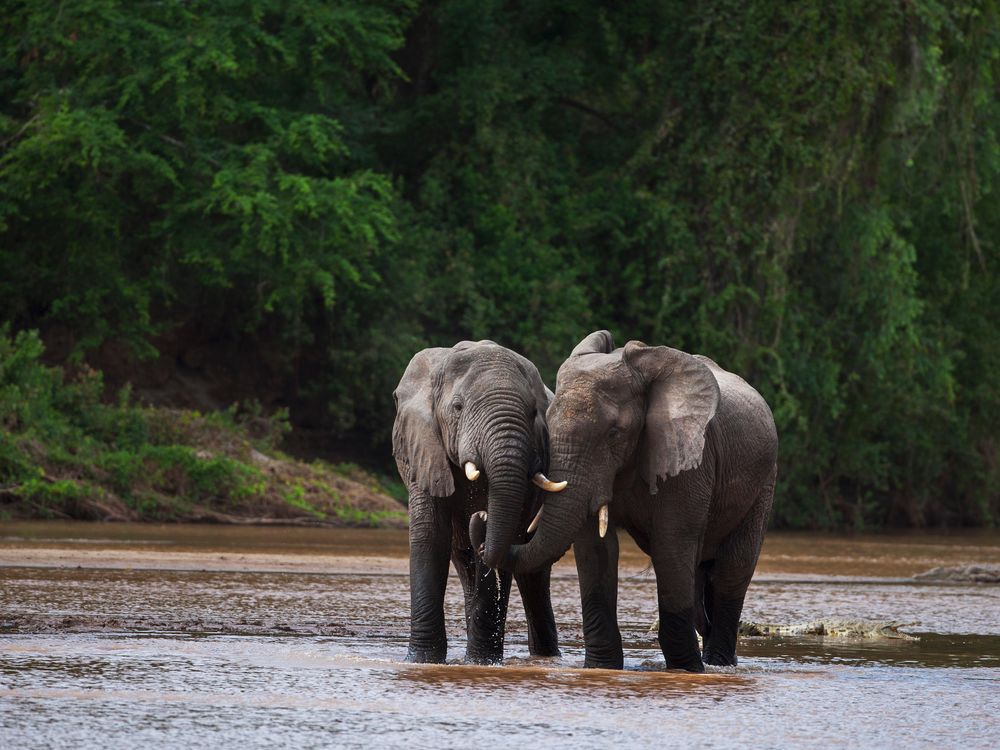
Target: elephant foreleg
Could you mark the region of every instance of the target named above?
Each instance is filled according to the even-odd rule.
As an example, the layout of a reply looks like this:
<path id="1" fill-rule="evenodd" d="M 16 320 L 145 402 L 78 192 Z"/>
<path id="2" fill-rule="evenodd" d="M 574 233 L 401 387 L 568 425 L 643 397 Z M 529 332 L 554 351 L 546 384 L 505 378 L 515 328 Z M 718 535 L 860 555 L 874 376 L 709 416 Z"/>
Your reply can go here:
<path id="1" fill-rule="evenodd" d="M 700 552 L 710 498 L 710 488 L 685 487 L 686 492 L 674 496 L 688 498 L 684 503 L 657 505 L 656 531 L 651 540 L 651 556 L 656 577 L 659 617 L 658 640 L 668 668 L 683 669 L 692 672 L 703 672 L 704 668 L 696 633 L 696 623 L 706 629 L 715 628 L 714 615 L 710 610 L 707 614 L 697 611 L 702 605 L 698 576 Z"/>
<path id="2" fill-rule="evenodd" d="M 703 641 L 707 638 L 711 630 L 711 619 L 708 613 L 708 609 L 711 605 L 713 593 L 710 578 L 712 563 L 701 563 L 696 572 L 694 607 L 696 632 L 702 637 Z"/>
<path id="3" fill-rule="evenodd" d="M 407 659 L 412 662 L 444 662 L 447 656 L 447 641 L 444 618 L 444 600 L 451 543 L 451 524 L 445 501 L 423 495 L 411 495 L 409 535 L 410 555 L 411 628 Z"/>
<path id="4" fill-rule="evenodd" d="M 623 668 L 623 647 L 617 618 L 618 564 L 619 551 L 616 531 L 613 524 L 603 539 L 599 536 L 597 522 L 583 524 L 584 528 L 574 541 L 574 551 L 580 584 L 585 648 L 585 667 L 615 669 Z"/>
<path id="5" fill-rule="evenodd" d="M 559 656 L 558 638 L 550 595 L 550 569 L 545 569 L 532 573 L 514 575 L 525 611 L 528 630 L 528 647 L 531 654 L 537 656 Z"/>
<path id="6" fill-rule="evenodd" d="M 505 624 L 512 576 L 510 572 L 488 569 L 470 547 L 454 550 L 453 561 L 465 592 L 467 638 L 466 661 L 470 663 L 489 664 L 502 662 L 505 631 Z"/>
<path id="7" fill-rule="evenodd" d="M 684 545 L 668 558 L 654 554 L 653 561 L 656 575 L 659 618 L 658 640 L 668 669 L 682 669 L 693 672 L 704 672 L 704 666 L 699 650 L 696 632 L 694 569 L 693 561 L 697 554 L 697 545 Z"/>

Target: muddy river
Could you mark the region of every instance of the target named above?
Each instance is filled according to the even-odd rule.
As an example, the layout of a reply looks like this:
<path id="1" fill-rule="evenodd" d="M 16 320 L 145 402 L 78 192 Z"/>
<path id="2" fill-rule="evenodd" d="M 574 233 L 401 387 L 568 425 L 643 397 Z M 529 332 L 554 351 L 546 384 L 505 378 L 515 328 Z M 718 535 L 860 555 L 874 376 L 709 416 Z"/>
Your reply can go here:
<path id="1" fill-rule="evenodd" d="M 655 618 L 655 584 L 648 560 L 624 538 L 619 615 L 626 644 L 626 671 L 583 670 L 578 592 L 573 561 L 564 558 L 554 570 L 553 597 L 564 656 L 554 659 L 529 658 L 523 610 L 513 589 L 504 665 L 492 667 L 465 666 L 461 588 L 454 574 L 449 584 L 447 611 L 451 664 L 434 666 L 405 664 L 409 604 L 406 531 L 0 522 L 0 748 L 222 747 L 479 748 L 496 743 L 551 747 L 1000 747 L 1000 585 L 926 580 L 912 577 L 937 566 L 1000 565 L 1000 534 L 977 534 L 838 537 L 770 534 L 744 609 L 744 620 L 797 624 L 822 618 L 894 621 L 920 640 L 852 638 L 811 635 L 740 638 L 740 666 L 699 675 L 666 672 L 650 626 Z"/>

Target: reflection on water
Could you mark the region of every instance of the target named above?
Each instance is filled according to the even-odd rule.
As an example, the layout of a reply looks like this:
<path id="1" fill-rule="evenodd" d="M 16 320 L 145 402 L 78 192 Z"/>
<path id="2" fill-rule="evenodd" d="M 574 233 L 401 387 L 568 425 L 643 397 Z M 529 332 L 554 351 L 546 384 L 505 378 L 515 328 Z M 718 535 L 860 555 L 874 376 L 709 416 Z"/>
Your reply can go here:
<path id="1" fill-rule="evenodd" d="M 460 586 L 450 582 L 446 607 L 452 664 L 416 665 L 403 663 L 409 624 L 405 533 L 368 531 L 62 524 L 6 524 L 0 530 L 0 636 L 0 747 L 132 747 L 141 746 L 462 747 L 527 742 L 541 747 L 786 746 L 993 747 L 1000 729 L 1000 586 L 919 584 L 908 577 L 932 566 L 1000 561 L 1000 538 L 988 535 L 851 538 L 772 535 L 746 604 L 747 619 L 791 623 L 826 617 L 907 621 L 920 641 L 846 639 L 814 636 L 740 639 L 740 666 L 697 675 L 667 672 L 649 625 L 655 618 L 655 581 L 635 547 L 626 546 L 619 609 L 626 651 L 626 671 L 584 670 L 578 592 L 572 564 L 561 562 L 552 589 L 564 656 L 548 660 L 529 657 L 523 612 L 513 592 L 505 665 L 489 668 L 456 663 L 465 646 Z M 368 555 L 382 561 L 373 570 Z"/>
<path id="2" fill-rule="evenodd" d="M 921 632 L 919 641 L 906 641 L 895 639 L 870 639 L 812 636 L 741 639 L 740 654 L 747 659 L 761 657 L 799 664 L 849 664 L 861 666 L 874 664 L 934 667 L 1000 668 L 1000 636 L 966 635 L 944 635 Z"/>
<path id="3" fill-rule="evenodd" d="M 653 697 L 659 699 L 675 696 L 707 694 L 715 696 L 743 689 L 752 689 L 753 681 L 742 675 L 734 673 L 693 674 L 656 672 L 633 665 L 626 671 L 595 670 L 576 668 L 555 668 L 560 660 L 540 659 L 538 665 L 528 666 L 521 660 L 498 667 L 481 667 L 473 665 L 421 665 L 399 670 L 396 674 L 398 681 L 416 683 L 433 690 L 460 691 L 465 695 L 480 693 L 484 695 L 507 690 L 544 691 L 549 701 L 572 703 L 585 691 L 590 700 L 630 701 Z M 569 659 L 582 664 L 581 653 L 579 659 Z"/>
<path id="4" fill-rule="evenodd" d="M 399 529 L 372 529 L 278 526 L 231 526 L 208 524 L 170 524 L 46 522 L 9 522 L 0 524 L 0 543 L 15 544 L 22 548 L 60 546 L 145 549 L 150 547 L 175 551 L 254 552 L 310 553 L 344 555 L 364 555 L 376 548 L 381 555 L 407 557 L 407 531 Z"/>

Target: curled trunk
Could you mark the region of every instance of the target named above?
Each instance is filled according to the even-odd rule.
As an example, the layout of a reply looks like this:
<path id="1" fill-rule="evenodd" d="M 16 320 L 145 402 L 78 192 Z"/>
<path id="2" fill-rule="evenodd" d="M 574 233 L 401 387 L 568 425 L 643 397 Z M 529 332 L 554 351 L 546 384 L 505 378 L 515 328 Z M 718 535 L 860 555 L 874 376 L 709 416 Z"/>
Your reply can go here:
<path id="1" fill-rule="evenodd" d="M 558 494 L 547 493 L 545 499 L 543 517 L 533 537 L 525 544 L 512 546 L 509 551 L 503 564 L 505 568 L 517 573 L 531 572 L 551 565 L 563 556 L 569 548 L 587 518 L 588 498 L 581 496 L 580 490 L 567 489 Z"/>

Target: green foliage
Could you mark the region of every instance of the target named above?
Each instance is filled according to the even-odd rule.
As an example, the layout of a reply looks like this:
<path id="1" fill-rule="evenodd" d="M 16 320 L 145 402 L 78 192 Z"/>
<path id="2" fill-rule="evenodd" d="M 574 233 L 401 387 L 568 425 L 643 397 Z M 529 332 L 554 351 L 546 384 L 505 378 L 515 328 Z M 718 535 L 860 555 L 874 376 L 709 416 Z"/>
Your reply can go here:
<path id="1" fill-rule="evenodd" d="M 7 249 L 0 260 L 0 294 L 7 316 L 20 324 L 43 317 L 72 324 L 84 349 L 112 336 L 124 337 L 141 353 L 154 354 L 148 338 L 171 321 L 156 314 L 166 304 L 177 312 L 197 310 L 207 323 L 251 330 L 274 318 L 293 343 L 309 338 L 302 318 L 312 311 L 332 308 L 342 290 L 369 288 L 379 280 L 375 259 L 396 232 L 391 179 L 366 167 L 359 135 L 377 125 L 373 99 L 400 73 L 389 53 L 401 43 L 407 5 L 392 2 L 337 5 L 267 1 L 121 4 L 112 0 L 90 0 L 60 7 L 40 2 L 20 2 L 7 14 L 0 66 L 4 107 L 0 123 L 0 226 Z"/>
<path id="2" fill-rule="evenodd" d="M 593 328 L 707 354 L 757 385 L 775 410 L 783 447 L 774 522 L 787 527 L 1000 523 L 1000 333 L 997 320 L 1000 159 L 1000 12 L 994 2 L 680 2 L 580 3 L 449 0 L 433 4 L 393 1 L 120 4 L 109 0 L 56 4 L 24 0 L 5 15 L 0 60 L 0 314 L 15 329 L 58 325 L 72 333 L 78 357 L 107 340 L 126 340 L 138 355 L 156 355 L 161 334 L 194 322 L 205 343 L 225 338 L 280 351 L 299 419 L 386 448 L 393 388 L 409 357 L 421 347 L 486 336 L 524 352 L 549 379 L 574 344 Z M 21 367 L 8 346 L 0 373 L 0 420 L 7 430 L 28 423 L 69 430 L 26 409 L 72 414 L 81 440 L 112 440 L 126 452 L 159 429 L 120 411 L 94 409 L 101 382 L 95 373 L 58 388 L 43 371 L 15 379 L 32 399 L 3 385 Z M 0 445 L 0 471 L 23 473 L 23 454 Z"/>
<path id="3" fill-rule="evenodd" d="M 284 499 L 287 504 L 293 507 L 304 511 L 318 519 L 323 519 L 327 516 L 323 511 L 319 510 L 311 503 L 306 498 L 306 489 L 300 484 L 293 484 L 284 495 Z"/>
<path id="4" fill-rule="evenodd" d="M 241 517 L 298 518 L 286 505 L 320 521 L 332 515 L 306 498 L 307 489 L 335 508 L 334 516 L 342 522 L 378 525 L 390 517 L 398 522 L 401 513 L 382 515 L 353 507 L 354 498 L 332 488 L 326 481 L 337 473 L 292 462 L 276 453 L 272 441 L 287 430 L 287 413 L 266 418 L 256 406 L 241 412 L 236 407 L 206 416 L 191 412 L 143 408 L 131 404 L 127 387 L 114 402 L 104 400 L 100 376 L 83 366 L 73 379 L 42 363 L 43 348 L 36 331 L 25 331 L 11 337 L 7 324 L 0 326 L 0 513 L 8 518 L 10 509 L 30 516 L 51 517 L 173 520 L 208 517 L 223 521 Z M 369 493 L 375 480 L 356 467 L 352 467 L 349 488 L 354 495 Z M 383 505 L 390 510 L 395 505 L 386 498 Z"/>

